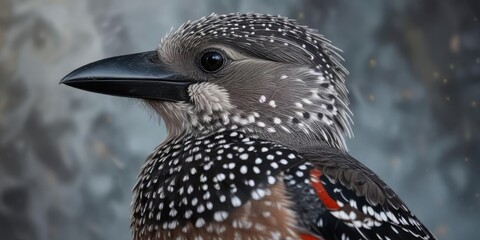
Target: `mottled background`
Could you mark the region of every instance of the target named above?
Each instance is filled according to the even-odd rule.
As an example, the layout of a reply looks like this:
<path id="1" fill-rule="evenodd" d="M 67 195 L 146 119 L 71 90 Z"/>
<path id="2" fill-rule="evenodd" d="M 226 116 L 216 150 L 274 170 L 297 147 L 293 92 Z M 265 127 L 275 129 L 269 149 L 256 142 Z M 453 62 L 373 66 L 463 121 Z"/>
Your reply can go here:
<path id="1" fill-rule="evenodd" d="M 412 1 L 383 1 L 379 0 L 347 1 L 308 0 L 298 1 L 274 0 L 244 1 L 78 0 L 0 0 L 0 240 L 31 239 L 129 239 L 130 192 L 140 167 L 146 156 L 165 136 L 165 131 L 159 120 L 135 101 L 84 92 L 57 85 L 61 77 L 78 66 L 103 57 L 153 49 L 162 36 L 173 26 L 177 27 L 186 20 L 195 19 L 213 12 L 251 11 L 285 15 L 317 29 L 344 51 L 347 66 L 351 73 L 348 82 L 355 124 L 355 138 L 348 142 L 352 154 L 375 171 L 392 186 L 425 224 L 441 239 L 479 239 L 480 213 L 480 6 L 479 0 L 465 1 L 418 0 Z"/>

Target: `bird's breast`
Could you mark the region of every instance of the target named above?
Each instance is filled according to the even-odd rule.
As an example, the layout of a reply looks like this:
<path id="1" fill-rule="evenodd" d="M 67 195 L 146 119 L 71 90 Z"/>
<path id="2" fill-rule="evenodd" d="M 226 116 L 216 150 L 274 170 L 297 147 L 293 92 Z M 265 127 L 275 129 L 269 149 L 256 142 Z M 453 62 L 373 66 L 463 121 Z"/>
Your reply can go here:
<path id="1" fill-rule="evenodd" d="M 285 187 L 282 178 L 282 172 L 296 165 L 301 160 L 294 151 L 277 144 L 250 136 L 241 130 L 222 130 L 200 136 L 186 136 L 166 142 L 151 155 L 142 169 L 139 180 L 134 190 L 135 194 L 133 208 L 132 228 L 136 239 L 194 239 L 196 235 L 206 239 L 279 239 L 297 238 L 295 230 L 295 216 L 291 209 L 291 202 L 285 191 Z"/>

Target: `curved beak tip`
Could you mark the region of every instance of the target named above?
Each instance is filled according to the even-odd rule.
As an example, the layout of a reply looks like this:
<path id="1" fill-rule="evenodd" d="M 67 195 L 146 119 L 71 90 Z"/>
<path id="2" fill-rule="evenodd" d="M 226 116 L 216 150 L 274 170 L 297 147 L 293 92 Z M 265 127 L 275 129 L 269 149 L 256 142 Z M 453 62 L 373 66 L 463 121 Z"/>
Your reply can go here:
<path id="1" fill-rule="evenodd" d="M 59 85 L 64 84 L 68 86 L 72 86 L 78 81 L 86 80 L 91 78 L 95 80 L 95 76 L 96 72 L 91 70 L 88 66 L 93 64 L 88 64 L 86 65 L 81 67 L 74 70 L 70 72 L 66 75 L 60 80 Z"/>
<path id="2" fill-rule="evenodd" d="M 68 85 L 67 84 L 67 83 L 70 79 L 70 74 L 69 74 L 65 76 L 59 81 L 59 85 L 64 84 Z"/>

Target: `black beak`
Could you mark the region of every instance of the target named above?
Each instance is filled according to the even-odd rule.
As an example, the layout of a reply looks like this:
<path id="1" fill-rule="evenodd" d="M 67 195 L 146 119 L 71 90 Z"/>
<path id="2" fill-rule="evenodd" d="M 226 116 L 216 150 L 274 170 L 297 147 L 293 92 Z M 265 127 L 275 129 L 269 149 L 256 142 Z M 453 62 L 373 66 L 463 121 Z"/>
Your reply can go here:
<path id="1" fill-rule="evenodd" d="M 182 79 L 173 73 L 166 71 L 161 62 L 159 62 L 157 52 L 153 51 L 120 56 L 105 59 L 94 62 L 79 68 L 70 73 L 61 80 L 59 84 L 64 84 L 73 87 L 88 91 L 117 96 L 147 99 L 155 99 L 169 101 L 189 101 L 188 92 L 188 86 L 193 82 L 188 80 Z"/>

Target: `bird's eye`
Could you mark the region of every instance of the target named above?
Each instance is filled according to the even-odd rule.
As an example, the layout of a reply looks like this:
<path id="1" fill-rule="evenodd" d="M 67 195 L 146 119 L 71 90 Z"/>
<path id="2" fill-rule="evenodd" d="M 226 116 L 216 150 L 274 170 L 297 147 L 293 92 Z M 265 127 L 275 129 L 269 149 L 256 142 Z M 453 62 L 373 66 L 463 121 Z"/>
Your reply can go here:
<path id="1" fill-rule="evenodd" d="M 224 64 L 225 60 L 223 56 L 220 52 L 211 50 L 212 51 L 205 51 L 202 55 L 200 59 L 200 64 L 203 70 L 207 72 L 214 72 L 219 70 Z"/>

